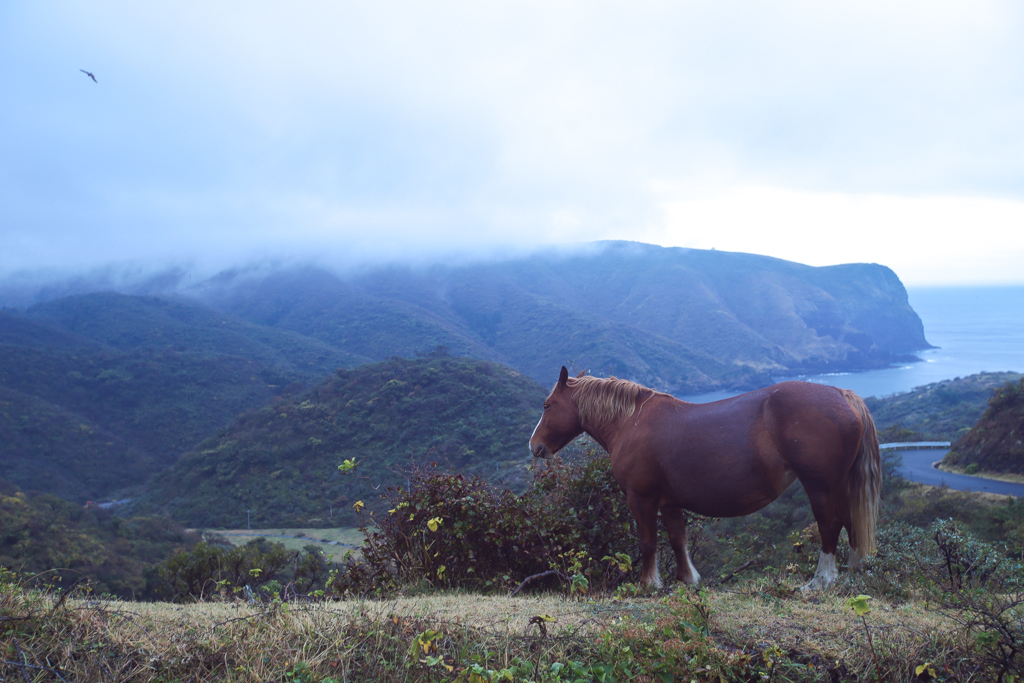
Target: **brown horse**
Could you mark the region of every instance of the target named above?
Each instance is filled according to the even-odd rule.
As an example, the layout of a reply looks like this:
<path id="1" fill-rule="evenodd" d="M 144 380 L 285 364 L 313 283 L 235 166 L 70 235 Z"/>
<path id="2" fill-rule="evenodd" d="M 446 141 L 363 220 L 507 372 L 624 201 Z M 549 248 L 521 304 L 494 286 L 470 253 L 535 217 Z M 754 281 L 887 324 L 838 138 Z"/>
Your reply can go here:
<path id="1" fill-rule="evenodd" d="M 865 403 L 851 391 L 793 380 L 712 403 L 694 405 L 626 380 L 585 376 L 570 377 L 563 366 L 558 381 L 544 404 L 544 412 L 529 442 L 535 457 L 551 456 L 585 431 L 610 453 L 613 474 L 625 494 L 639 532 L 643 583 L 662 585 L 657 566 L 657 518 L 659 509 L 677 559 L 677 579 L 691 585 L 701 580 L 687 553 L 685 510 L 711 517 L 745 516 L 770 504 L 798 478 L 807 492 L 823 543 L 815 576 L 804 588 L 822 588 L 837 580 L 835 556 L 841 528 L 848 529 L 851 567 L 874 550 L 876 521 L 881 485 L 881 464 L 875 427 Z"/>

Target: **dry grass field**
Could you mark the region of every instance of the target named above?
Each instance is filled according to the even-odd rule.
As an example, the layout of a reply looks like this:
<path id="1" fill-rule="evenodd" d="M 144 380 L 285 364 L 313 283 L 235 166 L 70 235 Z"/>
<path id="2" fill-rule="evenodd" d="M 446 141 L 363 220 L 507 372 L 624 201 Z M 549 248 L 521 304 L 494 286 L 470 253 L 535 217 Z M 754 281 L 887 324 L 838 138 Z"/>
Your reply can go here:
<path id="1" fill-rule="evenodd" d="M 669 590 L 645 597 L 570 599 L 558 594 L 508 597 L 458 593 L 436 593 L 379 600 L 252 604 L 228 599 L 188 605 L 97 600 L 31 591 L 9 582 L 0 596 L 0 618 L 2 622 L 0 679 L 7 681 L 366 681 L 581 681 L 624 680 L 649 681 L 767 680 L 788 681 L 919 680 L 915 669 L 928 664 L 943 681 L 981 680 L 972 638 L 946 616 L 913 601 L 896 606 L 872 599 L 870 613 L 860 618 L 847 606 L 848 595 L 836 590 L 805 595 L 784 581 L 756 580 L 728 590 Z"/>

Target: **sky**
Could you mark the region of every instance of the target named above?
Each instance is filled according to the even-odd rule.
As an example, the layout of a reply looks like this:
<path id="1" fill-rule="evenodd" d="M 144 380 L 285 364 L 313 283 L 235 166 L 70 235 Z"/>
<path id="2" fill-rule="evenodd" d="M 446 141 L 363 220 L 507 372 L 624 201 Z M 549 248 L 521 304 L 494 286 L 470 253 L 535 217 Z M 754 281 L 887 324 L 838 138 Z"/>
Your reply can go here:
<path id="1" fill-rule="evenodd" d="M 606 239 L 758 253 L 814 265 L 869 261 L 889 265 L 907 285 L 1024 284 L 1024 6 L 1017 2 L 537 2 L 152 2 L 0 3 L 0 58 L 5 66 L 0 115 L 0 276 L 63 273 L 109 266 L 222 268 L 262 259 L 308 259 L 341 265 L 384 261 L 495 257 Z"/>

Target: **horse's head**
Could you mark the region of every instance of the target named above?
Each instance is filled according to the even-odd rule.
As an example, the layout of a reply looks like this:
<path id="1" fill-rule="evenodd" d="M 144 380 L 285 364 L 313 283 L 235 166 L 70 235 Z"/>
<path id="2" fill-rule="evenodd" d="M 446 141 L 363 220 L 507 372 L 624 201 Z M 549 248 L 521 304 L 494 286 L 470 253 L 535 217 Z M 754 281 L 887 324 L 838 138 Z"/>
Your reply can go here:
<path id="1" fill-rule="evenodd" d="M 568 385 L 568 371 L 563 365 L 558 381 L 544 403 L 542 416 L 530 439 L 530 451 L 536 457 L 547 457 L 556 453 L 583 432 L 578 410 L 572 396 L 572 391 Z"/>

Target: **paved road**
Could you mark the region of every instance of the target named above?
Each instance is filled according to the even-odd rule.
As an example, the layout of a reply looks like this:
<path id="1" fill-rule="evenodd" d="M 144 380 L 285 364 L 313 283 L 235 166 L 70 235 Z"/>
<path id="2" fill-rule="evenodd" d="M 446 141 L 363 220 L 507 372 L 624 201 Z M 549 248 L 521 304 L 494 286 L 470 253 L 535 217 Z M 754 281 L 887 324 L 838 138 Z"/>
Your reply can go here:
<path id="1" fill-rule="evenodd" d="M 934 486 L 946 485 L 953 489 L 968 491 L 985 492 L 1003 495 L 1024 496 L 1024 484 L 1019 484 L 965 475 L 944 472 L 933 467 L 932 463 L 941 460 L 948 451 L 948 447 L 932 449 L 902 450 L 898 452 L 903 458 L 902 474 L 906 479 Z"/>

